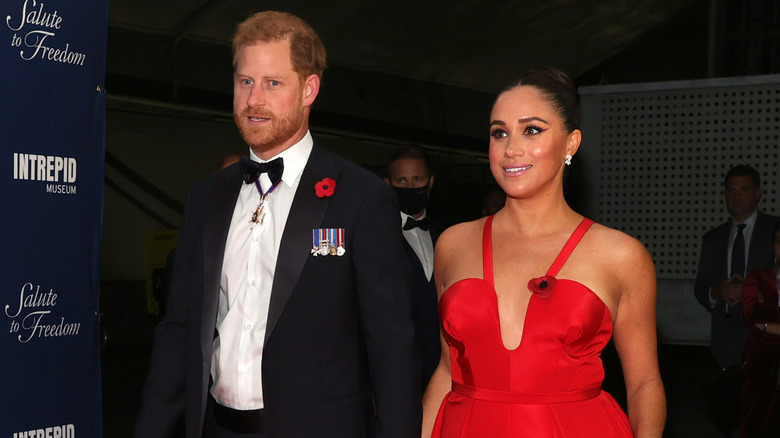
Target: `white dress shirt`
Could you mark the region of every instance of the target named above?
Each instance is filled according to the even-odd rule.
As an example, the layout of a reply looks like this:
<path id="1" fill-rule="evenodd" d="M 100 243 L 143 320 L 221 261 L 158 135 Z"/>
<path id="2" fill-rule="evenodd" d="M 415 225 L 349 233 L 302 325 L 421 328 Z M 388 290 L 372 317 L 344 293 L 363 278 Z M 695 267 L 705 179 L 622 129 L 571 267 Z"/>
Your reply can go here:
<path id="1" fill-rule="evenodd" d="M 264 407 L 261 368 L 264 341 L 275 268 L 281 239 L 297 187 L 313 146 L 312 136 L 308 132 L 302 140 L 274 157 L 282 157 L 284 166 L 281 183 L 265 198 L 262 222 L 253 224 L 250 220 L 258 206 L 261 196 L 254 184 L 242 184 L 229 228 L 223 261 L 216 327 L 218 335 L 215 339 L 211 365 L 212 386 L 211 394 L 219 404 L 240 410 L 259 409 Z M 262 174 L 259 179 L 264 194 L 270 189 L 271 184 L 267 174 Z M 255 154 L 250 151 L 250 158 L 255 161 L 262 162 Z"/>
<path id="2" fill-rule="evenodd" d="M 427 279 L 430 281 L 433 273 L 433 260 L 434 248 L 430 231 L 420 229 L 418 226 L 409 230 L 403 230 L 403 234 L 406 240 L 412 248 L 420 261 L 422 265 Z M 411 216 L 401 212 L 401 227 L 405 224 L 407 219 Z M 423 212 L 422 216 L 416 220 L 424 219 L 427 213 Z"/>

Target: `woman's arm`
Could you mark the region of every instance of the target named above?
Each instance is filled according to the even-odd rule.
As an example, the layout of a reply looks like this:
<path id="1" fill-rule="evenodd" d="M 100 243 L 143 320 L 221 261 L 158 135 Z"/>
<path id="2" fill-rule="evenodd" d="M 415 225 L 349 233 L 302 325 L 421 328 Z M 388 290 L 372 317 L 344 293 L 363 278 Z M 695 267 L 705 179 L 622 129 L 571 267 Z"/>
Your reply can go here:
<path id="1" fill-rule="evenodd" d="M 423 398 L 423 411 L 422 438 L 430 438 L 438 411 L 446 394 L 451 390 L 451 377 L 449 351 L 449 347 L 442 334 L 442 353 L 440 361 L 426 388 Z"/>
<path id="2" fill-rule="evenodd" d="M 623 235 L 613 248 L 619 248 L 613 253 L 618 260 L 612 260 L 610 273 L 616 277 L 620 296 L 614 327 L 614 342 L 621 360 L 626 386 L 629 418 L 634 435 L 638 438 L 658 438 L 662 437 L 666 416 L 666 398 L 658 366 L 657 349 L 656 316 L 656 286 L 655 269 L 651 258 L 644 246 L 635 239 Z"/>

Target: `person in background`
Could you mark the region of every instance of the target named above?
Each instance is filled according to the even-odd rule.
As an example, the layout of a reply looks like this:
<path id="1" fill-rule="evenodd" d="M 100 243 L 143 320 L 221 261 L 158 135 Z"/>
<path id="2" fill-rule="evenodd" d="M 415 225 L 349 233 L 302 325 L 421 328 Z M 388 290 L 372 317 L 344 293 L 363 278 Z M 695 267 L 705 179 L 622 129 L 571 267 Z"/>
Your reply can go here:
<path id="1" fill-rule="evenodd" d="M 773 266 L 751 272 L 744 281 L 741 300 L 743 316 L 749 328 L 745 354 L 744 379 L 742 393 L 741 437 L 746 438 L 774 438 L 780 436 L 780 300 L 778 292 L 780 285 L 780 222 L 777 222 L 772 231 L 772 241 L 774 256 Z"/>
<path id="2" fill-rule="evenodd" d="M 439 325 L 436 290 L 433 276 L 434 246 L 442 229 L 428 214 L 427 207 L 434 181 L 429 158 L 422 149 L 414 146 L 407 146 L 399 149 L 389 161 L 385 181 L 392 186 L 399 200 L 401 220 L 400 224 L 406 243 L 405 248 L 413 271 L 412 307 L 421 354 L 422 387 L 423 391 L 440 360 L 441 350 L 439 338 Z"/>
<path id="3" fill-rule="evenodd" d="M 630 236 L 582 217 L 568 206 L 563 195 L 563 171 L 581 144 L 579 108 L 575 86 L 565 74 L 549 67 L 535 67 L 497 96 L 490 117 L 489 159 L 492 174 L 507 195 L 505 207 L 492 216 L 452 226 L 442 234 L 436 245 L 434 274 L 439 295 L 443 338 L 441 361 L 424 395 L 423 437 L 446 438 L 587 436 L 661 438 L 667 409 L 657 360 L 655 267 L 644 245 Z M 613 334 L 625 377 L 628 405 L 628 417 L 601 385 L 604 373 L 599 354 Z"/>
<path id="4" fill-rule="evenodd" d="M 372 173 L 321 148 L 309 131 L 309 118 L 326 64 L 324 47 L 311 27 L 295 15 L 271 11 L 254 14 L 239 25 L 233 41 L 234 67 L 234 118 L 250 156 L 195 183 L 190 193 L 176 255 L 166 315 L 158 326 L 134 436 L 138 438 L 172 437 L 177 419 L 184 417 L 186 438 L 208 438 L 407 438 L 420 435 L 419 359 L 410 308 L 410 273 L 398 224 L 398 203 L 391 189 Z"/>
<path id="5" fill-rule="evenodd" d="M 721 376 L 717 396 L 713 403 L 713 416 L 716 422 L 732 436 L 739 435 L 740 401 L 740 371 L 743 361 L 748 329 L 742 317 L 741 298 L 744 276 L 748 273 L 771 265 L 773 258 L 771 242 L 771 229 L 780 218 L 763 213 L 757 207 L 761 197 L 760 176 L 753 167 L 746 165 L 736 165 L 727 172 L 724 181 L 724 193 L 729 219 L 703 235 L 701 253 L 694 288 L 695 296 L 699 303 L 711 313 L 711 352 Z"/>

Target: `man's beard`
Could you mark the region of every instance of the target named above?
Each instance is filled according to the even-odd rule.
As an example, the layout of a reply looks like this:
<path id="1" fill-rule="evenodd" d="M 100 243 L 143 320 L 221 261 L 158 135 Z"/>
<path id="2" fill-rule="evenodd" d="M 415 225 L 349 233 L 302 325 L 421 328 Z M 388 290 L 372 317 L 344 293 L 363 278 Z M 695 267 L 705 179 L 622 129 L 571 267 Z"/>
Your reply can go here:
<path id="1" fill-rule="evenodd" d="M 257 154 L 269 151 L 281 145 L 290 139 L 302 126 L 304 119 L 304 113 L 302 108 L 296 107 L 298 109 L 279 117 L 273 114 L 258 112 L 248 108 L 242 111 L 241 115 L 234 115 L 235 122 L 244 140 L 252 149 Z M 268 122 L 264 126 L 257 128 L 251 128 L 247 119 L 250 115 L 260 117 L 269 118 Z"/>

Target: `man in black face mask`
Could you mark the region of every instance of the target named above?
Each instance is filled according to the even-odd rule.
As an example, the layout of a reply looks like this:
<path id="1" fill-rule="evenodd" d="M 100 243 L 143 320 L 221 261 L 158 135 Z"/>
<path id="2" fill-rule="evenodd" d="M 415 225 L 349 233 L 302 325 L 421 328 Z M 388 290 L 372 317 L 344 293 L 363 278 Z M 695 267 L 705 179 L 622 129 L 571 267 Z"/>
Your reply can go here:
<path id="1" fill-rule="evenodd" d="M 412 269 L 414 278 L 413 285 L 412 310 L 415 323 L 422 361 L 422 373 L 423 391 L 438 364 L 441 352 L 437 297 L 433 274 L 433 252 L 436 241 L 442 229 L 432 222 L 426 213 L 426 208 L 434 180 L 428 158 L 420 148 L 410 146 L 399 149 L 389 163 L 385 181 L 393 187 L 398 197 L 401 211 L 401 224 L 407 245 L 405 245 Z"/>

